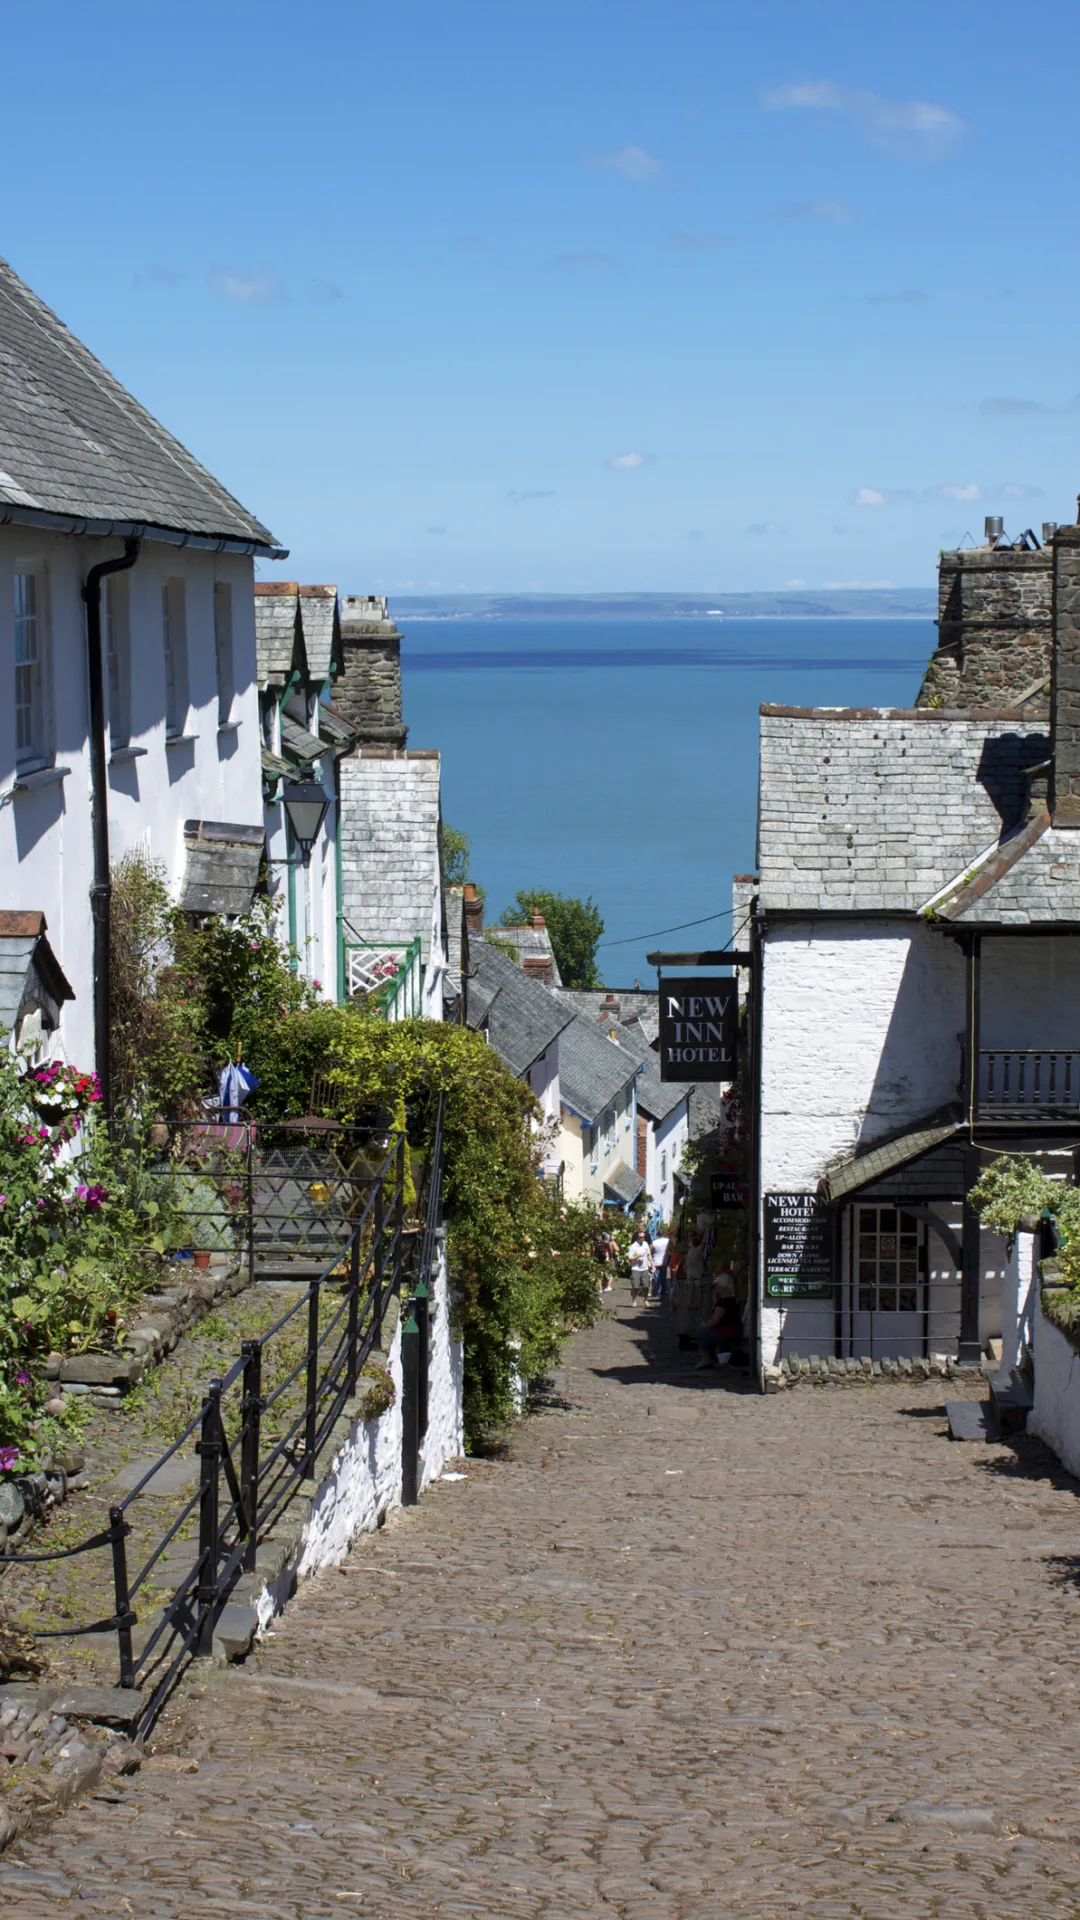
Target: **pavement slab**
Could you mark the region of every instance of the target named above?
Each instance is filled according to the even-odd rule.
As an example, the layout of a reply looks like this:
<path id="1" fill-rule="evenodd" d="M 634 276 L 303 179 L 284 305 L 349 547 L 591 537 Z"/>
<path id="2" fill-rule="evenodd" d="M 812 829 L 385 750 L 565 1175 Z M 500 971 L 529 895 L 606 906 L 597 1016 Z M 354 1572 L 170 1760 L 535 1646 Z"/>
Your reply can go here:
<path id="1" fill-rule="evenodd" d="M 974 1448 L 949 1444 L 943 1382 L 807 1387 L 761 1399 L 739 1377 L 684 1369 L 665 1318 L 619 1305 L 615 1318 L 576 1338 L 554 1404 L 521 1425 L 506 1459 L 474 1461 L 306 1587 L 242 1667 L 196 1669 L 157 1730 L 145 1771 L 0 1855 L 0 1910 L 21 1920 L 67 1915 L 256 1914 L 302 1920 L 346 1913 L 391 1920 L 520 1915 L 525 1920 L 762 1920 L 793 1914 L 819 1920 L 1073 1920 L 1080 1908 L 1080 1509 L 1077 1486 L 1027 1434 Z"/>

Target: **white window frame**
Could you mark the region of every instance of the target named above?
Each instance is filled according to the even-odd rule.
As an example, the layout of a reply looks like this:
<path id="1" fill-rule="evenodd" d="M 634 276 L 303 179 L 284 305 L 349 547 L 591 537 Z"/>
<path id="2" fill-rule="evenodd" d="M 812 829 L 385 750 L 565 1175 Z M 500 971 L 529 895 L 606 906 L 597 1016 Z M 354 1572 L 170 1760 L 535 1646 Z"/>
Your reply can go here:
<path id="1" fill-rule="evenodd" d="M 126 748 L 131 742 L 131 655 L 130 632 L 130 587 L 127 572 L 105 577 L 106 685 L 107 689 L 110 747 L 111 751 Z"/>
<path id="2" fill-rule="evenodd" d="M 233 594 L 231 582 L 215 581 L 213 592 L 213 604 L 216 672 L 218 703 L 218 729 L 224 729 L 234 724 L 235 686 L 233 624 Z"/>
<path id="3" fill-rule="evenodd" d="M 15 561 L 13 599 L 14 632 L 14 697 L 16 728 L 16 767 L 25 772 L 49 764 L 52 754 L 51 699 L 51 654 L 47 572 L 39 562 Z"/>
<path id="4" fill-rule="evenodd" d="M 164 580 L 162 590 L 162 606 L 166 733 L 167 739 L 178 740 L 186 736 L 189 712 L 186 583 L 182 576 Z"/>

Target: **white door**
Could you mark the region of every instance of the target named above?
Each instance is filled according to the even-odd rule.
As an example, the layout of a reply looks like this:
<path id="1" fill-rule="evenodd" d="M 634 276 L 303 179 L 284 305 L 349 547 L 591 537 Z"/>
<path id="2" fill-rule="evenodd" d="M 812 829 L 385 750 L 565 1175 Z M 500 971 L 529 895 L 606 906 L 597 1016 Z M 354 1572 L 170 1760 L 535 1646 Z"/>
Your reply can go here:
<path id="1" fill-rule="evenodd" d="M 852 1262 L 852 1331 L 854 1356 L 875 1358 L 923 1355 L 926 1335 L 927 1271 L 925 1223 L 895 1206 L 859 1205 L 853 1209 Z"/>

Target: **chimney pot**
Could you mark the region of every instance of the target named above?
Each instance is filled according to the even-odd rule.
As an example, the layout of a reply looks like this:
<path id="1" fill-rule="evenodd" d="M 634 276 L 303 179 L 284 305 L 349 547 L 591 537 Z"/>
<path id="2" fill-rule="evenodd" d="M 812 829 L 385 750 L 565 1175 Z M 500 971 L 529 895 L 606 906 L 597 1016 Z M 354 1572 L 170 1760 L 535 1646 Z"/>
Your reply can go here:
<path id="1" fill-rule="evenodd" d="M 483 901 L 479 896 L 475 883 L 465 882 L 463 889 L 463 901 L 467 932 L 471 934 L 480 934 L 483 930 Z"/>
<path id="2" fill-rule="evenodd" d="M 1003 519 L 999 516 L 986 516 L 984 522 L 985 538 L 988 545 L 993 545 L 1003 536 Z"/>
<path id="3" fill-rule="evenodd" d="M 532 929 L 538 931 L 542 931 L 546 929 L 546 921 L 543 915 L 538 911 L 534 911 L 531 916 L 530 924 Z"/>

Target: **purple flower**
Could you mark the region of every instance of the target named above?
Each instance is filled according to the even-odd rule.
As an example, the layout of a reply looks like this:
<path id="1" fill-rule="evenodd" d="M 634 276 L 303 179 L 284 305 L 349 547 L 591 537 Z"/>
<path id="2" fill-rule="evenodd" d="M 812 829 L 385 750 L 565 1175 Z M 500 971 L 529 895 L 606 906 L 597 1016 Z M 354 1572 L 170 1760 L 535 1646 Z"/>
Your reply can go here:
<path id="1" fill-rule="evenodd" d="M 10 1472 L 14 1470 L 18 1464 L 20 1456 L 19 1449 L 10 1446 L 0 1447 L 0 1471 Z"/>
<path id="2" fill-rule="evenodd" d="M 85 1204 L 89 1211 L 99 1211 L 103 1203 L 108 1197 L 108 1190 L 100 1184 L 88 1185 L 80 1184 L 75 1187 L 75 1198 Z"/>
<path id="3" fill-rule="evenodd" d="M 31 1383 L 30 1375 L 24 1370 L 19 1370 L 15 1376 L 15 1381 L 18 1386 L 23 1387 L 29 1387 Z"/>

